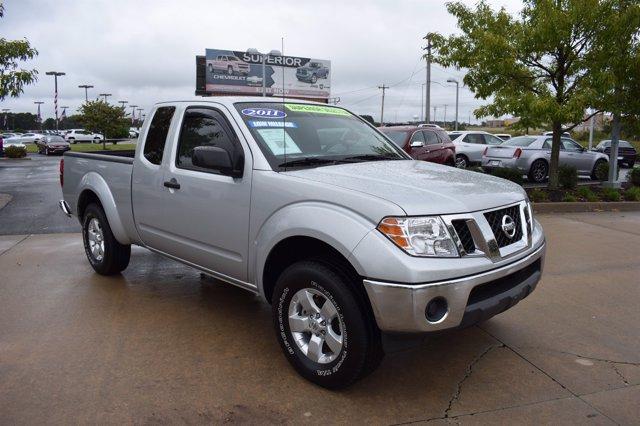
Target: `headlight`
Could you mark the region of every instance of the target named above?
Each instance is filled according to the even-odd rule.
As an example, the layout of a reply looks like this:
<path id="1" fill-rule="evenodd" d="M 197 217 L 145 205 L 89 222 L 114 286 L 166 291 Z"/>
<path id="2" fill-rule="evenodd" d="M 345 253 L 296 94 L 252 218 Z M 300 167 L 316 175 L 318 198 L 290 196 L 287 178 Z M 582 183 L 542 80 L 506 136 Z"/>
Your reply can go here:
<path id="1" fill-rule="evenodd" d="M 382 233 L 398 246 L 410 255 L 424 257 L 459 257 L 458 252 L 445 224 L 440 217 L 436 216 L 426 217 L 389 217 L 382 220 L 377 228 Z"/>

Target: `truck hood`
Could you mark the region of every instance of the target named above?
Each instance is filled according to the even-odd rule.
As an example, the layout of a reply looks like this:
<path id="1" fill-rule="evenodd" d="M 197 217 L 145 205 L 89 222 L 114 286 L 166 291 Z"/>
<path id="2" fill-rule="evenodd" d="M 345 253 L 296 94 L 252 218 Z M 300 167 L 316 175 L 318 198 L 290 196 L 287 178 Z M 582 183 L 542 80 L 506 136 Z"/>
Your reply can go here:
<path id="1" fill-rule="evenodd" d="M 524 190 L 518 185 L 509 181 L 484 174 L 426 162 L 409 160 L 396 160 L 336 165 L 286 172 L 284 174 L 364 193 L 393 202 L 404 210 L 407 215 L 451 214 L 464 213 L 492 208 L 520 201 L 526 198 Z"/>

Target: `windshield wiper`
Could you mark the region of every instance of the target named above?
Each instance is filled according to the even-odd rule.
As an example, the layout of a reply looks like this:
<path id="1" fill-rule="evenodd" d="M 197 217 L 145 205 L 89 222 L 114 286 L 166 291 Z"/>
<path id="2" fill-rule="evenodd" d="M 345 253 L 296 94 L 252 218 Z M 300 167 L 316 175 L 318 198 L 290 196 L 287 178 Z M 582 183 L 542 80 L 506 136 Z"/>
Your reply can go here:
<path id="1" fill-rule="evenodd" d="M 344 160 L 353 161 L 373 161 L 394 160 L 399 160 L 403 158 L 395 156 L 385 155 L 363 154 L 360 155 L 345 157 Z"/>
<path id="2" fill-rule="evenodd" d="M 301 158 L 284 162 L 279 164 L 278 167 L 291 167 L 312 165 L 331 164 L 337 164 L 338 162 L 337 160 L 333 160 L 324 158 L 316 157 L 304 157 L 306 158 Z"/>

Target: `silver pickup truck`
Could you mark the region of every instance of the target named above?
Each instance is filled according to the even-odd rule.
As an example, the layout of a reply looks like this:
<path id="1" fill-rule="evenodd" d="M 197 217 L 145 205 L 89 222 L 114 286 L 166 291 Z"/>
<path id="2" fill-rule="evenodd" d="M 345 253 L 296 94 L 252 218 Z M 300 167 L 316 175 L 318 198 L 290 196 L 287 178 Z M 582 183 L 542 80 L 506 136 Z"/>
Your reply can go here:
<path id="1" fill-rule="evenodd" d="M 517 185 L 498 178 L 441 165 L 413 160 L 373 127 L 346 109 L 296 100 L 224 97 L 211 100 L 158 103 L 143 124 L 135 153 L 65 153 L 61 163 L 62 209 L 80 220 L 87 259 L 98 274 L 119 274 L 129 263 L 131 244 L 142 246 L 259 295 L 271 304 L 276 335 L 286 357 L 301 375 L 326 388 L 343 388 L 375 369 L 382 357 L 388 337 L 411 336 L 470 326 L 507 310 L 534 290 L 543 270 L 545 243 L 542 227 L 535 221 L 525 192 Z"/>

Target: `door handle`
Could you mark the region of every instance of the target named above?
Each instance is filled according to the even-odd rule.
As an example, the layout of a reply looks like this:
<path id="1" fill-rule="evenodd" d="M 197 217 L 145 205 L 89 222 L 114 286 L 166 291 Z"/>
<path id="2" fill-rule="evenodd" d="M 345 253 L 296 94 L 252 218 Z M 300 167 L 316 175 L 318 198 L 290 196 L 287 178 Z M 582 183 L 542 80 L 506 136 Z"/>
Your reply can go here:
<path id="1" fill-rule="evenodd" d="M 175 178 L 171 178 L 169 181 L 165 181 L 164 184 L 165 187 L 173 189 L 180 189 L 180 185 Z"/>

